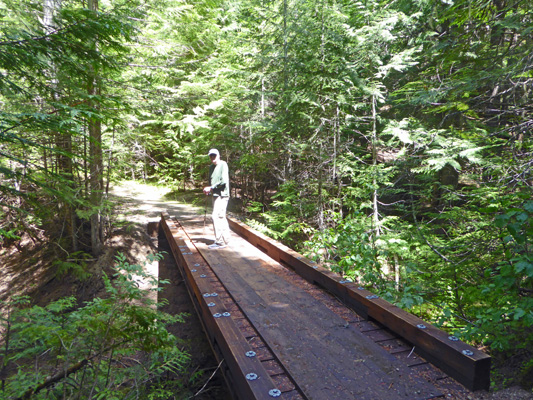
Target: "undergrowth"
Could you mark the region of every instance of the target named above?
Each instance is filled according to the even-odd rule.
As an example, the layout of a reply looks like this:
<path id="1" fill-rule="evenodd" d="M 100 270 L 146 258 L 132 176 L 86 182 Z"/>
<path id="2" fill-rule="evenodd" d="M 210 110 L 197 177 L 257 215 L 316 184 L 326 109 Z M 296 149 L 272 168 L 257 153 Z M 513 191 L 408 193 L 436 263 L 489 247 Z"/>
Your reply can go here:
<path id="1" fill-rule="evenodd" d="M 167 283 L 145 273 L 142 266 L 129 264 L 123 254 L 119 254 L 112 276 L 104 275 L 106 295 L 88 302 L 82 307 L 77 307 L 75 297 L 66 297 L 53 302 L 44 307 L 30 306 L 28 296 L 19 297 L 7 304 L 2 304 L 8 311 L 0 320 L 3 337 L 0 357 L 1 365 L 0 399 L 120 399 L 139 398 L 164 399 L 174 393 L 180 379 L 172 380 L 167 378 L 181 375 L 189 360 L 189 355 L 180 349 L 179 340 L 166 329 L 168 325 L 183 321 L 183 315 L 172 316 L 159 310 L 162 304 L 150 299 L 146 292 L 139 288 L 139 279 L 150 280 L 152 291 L 161 291 L 161 285 Z M 149 259 L 161 258 L 159 254 Z"/>

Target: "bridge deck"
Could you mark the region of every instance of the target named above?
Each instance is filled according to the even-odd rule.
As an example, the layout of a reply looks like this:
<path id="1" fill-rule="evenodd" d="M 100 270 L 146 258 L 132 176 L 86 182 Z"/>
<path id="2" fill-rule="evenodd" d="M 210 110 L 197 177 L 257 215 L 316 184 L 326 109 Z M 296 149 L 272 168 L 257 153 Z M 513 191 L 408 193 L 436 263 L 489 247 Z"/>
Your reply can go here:
<path id="1" fill-rule="evenodd" d="M 189 221 L 183 225 L 189 236 L 222 283 L 232 296 L 246 317 L 269 345 L 270 349 L 286 368 L 298 386 L 308 398 L 329 400 L 338 399 L 427 399 L 439 394 L 437 390 L 414 374 L 402 363 L 303 289 L 288 281 L 285 268 L 238 235 L 234 235 L 231 246 L 218 250 L 208 250 L 202 224 Z"/>
<path id="2" fill-rule="evenodd" d="M 236 395 L 243 398 L 262 398 L 260 393 L 270 393 L 269 398 L 279 394 L 281 399 L 395 399 L 429 399 L 443 396 L 442 392 L 419 373 L 384 348 L 393 347 L 420 362 L 405 345 L 389 333 L 377 339 L 361 331 L 365 321 L 352 310 L 345 309 L 340 312 L 313 291 L 313 285 L 307 283 L 245 239 L 234 233 L 230 247 L 211 251 L 206 247 L 211 241 L 211 226 L 205 227 L 202 217 L 179 221 L 182 229 L 176 226 L 171 229 L 177 245 L 174 252 L 181 260 L 185 273 L 192 282 L 191 292 L 195 293 L 197 306 L 209 331 L 215 332 L 211 340 L 222 347 L 222 356 L 230 363 L 228 353 L 235 359 L 242 376 L 233 376 L 233 384 L 238 387 Z M 242 355 L 256 349 L 262 366 Z M 213 321 L 212 315 L 227 315 Z M 378 345 L 376 341 L 387 342 L 389 346 Z M 259 375 L 253 371 L 265 371 L 266 376 Z M 217 291 L 217 298 L 208 295 Z M 256 340 L 261 345 L 253 345 Z"/>

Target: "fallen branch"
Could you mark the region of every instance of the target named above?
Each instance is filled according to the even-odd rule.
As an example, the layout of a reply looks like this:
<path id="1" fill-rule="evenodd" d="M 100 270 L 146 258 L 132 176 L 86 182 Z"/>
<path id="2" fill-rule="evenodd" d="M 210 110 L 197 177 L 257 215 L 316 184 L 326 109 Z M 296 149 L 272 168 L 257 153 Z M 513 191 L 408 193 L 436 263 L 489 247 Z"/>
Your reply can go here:
<path id="1" fill-rule="evenodd" d="M 46 388 L 51 386 L 73 373 L 78 371 L 87 365 L 88 361 L 89 360 L 85 359 L 73 365 L 66 370 L 62 371 L 51 377 L 50 377 L 40 384 L 35 387 L 28 390 L 20 397 L 15 400 L 20 400 L 29 399 L 33 395 Z"/>
<path id="2" fill-rule="evenodd" d="M 188 398 L 190 399 L 194 398 L 200 394 L 205 388 L 207 385 L 212 379 L 221 366 L 224 361 L 224 359 L 222 359 L 219 364 L 215 370 L 203 386 L 194 396 Z"/>

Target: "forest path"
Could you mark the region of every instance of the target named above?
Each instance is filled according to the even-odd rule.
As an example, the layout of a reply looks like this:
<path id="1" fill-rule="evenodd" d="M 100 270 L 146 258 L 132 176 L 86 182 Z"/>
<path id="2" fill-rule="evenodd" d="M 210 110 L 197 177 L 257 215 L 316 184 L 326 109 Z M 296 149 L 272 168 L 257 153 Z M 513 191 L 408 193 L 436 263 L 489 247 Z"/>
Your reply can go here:
<path id="1" fill-rule="evenodd" d="M 204 213 L 205 198 L 200 191 L 196 193 L 191 192 L 179 196 L 182 201 L 171 200 L 170 189 L 129 181 L 123 181 L 113 185 L 109 194 L 118 204 L 115 209 L 112 221 L 113 233 L 108 243 L 109 252 L 98 260 L 93 268 L 112 265 L 117 251 L 126 253 L 130 262 L 141 263 L 147 260 L 147 253 L 157 251 L 157 231 L 151 231 L 150 227 L 156 227 L 162 211 L 167 211 L 173 216 L 197 216 Z M 55 248 L 44 242 L 33 243 L 28 237 L 20 242 L 21 251 L 14 246 L 0 249 L 0 299 L 5 301 L 14 295 L 30 294 L 34 298 L 35 304 L 44 305 L 61 297 L 74 294 L 86 300 L 94 298 L 102 288 L 102 284 L 96 278 L 80 283 L 72 279 L 56 279 L 56 268 L 52 265 Z M 227 400 L 228 393 L 223 380 L 218 373 L 210 378 L 211 373 L 217 369 L 217 363 L 206 340 L 200 324 L 181 278 L 178 274 L 173 260 L 164 260 L 158 268 L 157 263 L 146 265 L 147 271 L 153 275 L 168 279 L 173 283 L 163 291 L 170 300 L 166 311 L 173 314 L 182 312 L 189 313 L 185 323 L 177 324 L 171 328 L 172 333 L 185 343 L 185 349 L 191 354 L 190 371 L 183 375 L 191 378 L 184 389 L 196 394 L 200 388 L 201 393 L 194 400 Z M 512 387 L 498 392 L 472 394 L 470 399 L 497 400 L 533 400 L 533 394 L 517 387 Z M 199 371 L 204 371 L 202 376 L 194 378 Z M 63 250 L 57 249 L 56 253 L 63 254 Z M 203 385 L 207 381 L 211 381 L 204 389 Z"/>
<path id="2" fill-rule="evenodd" d="M 194 215 L 203 212 L 203 208 L 192 205 L 166 199 L 165 196 L 171 192 L 171 188 L 160 188 L 132 181 L 122 181 L 113 185 L 110 190 L 110 195 L 115 198 L 120 198 L 123 205 L 127 207 L 128 221 L 136 223 L 145 224 L 152 222 L 159 222 L 162 211 L 167 211 L 172 214 L 185 215 Z"/>
<path id="3" fill-rule="evenodd" d="M 143 227 L 147 227 L 148 231 L 160 221 L 162 212 L 166 211 L 173 215 L 184 217 L 197 215 L 205 210 L 190 204 L 182 203 L 178 201 L 168 200 L 165 196 L 169 194 L 171 190 L 170 188 L 159 187 L 132 181 L 121 181 L 112 186 L 109 193 L 111 199 L 118 202 L 119 206 L 117 208 L 118 213 L 113 218 L 120 222 L 127 221 L 127 224 L 133 224 Z M 145 260 L 145 271 L 153 276 L 158 277 L 158 262 Z M 147 281 L 143 281 L 140 288 L 148 289 L 149 285 Z M 112 224 L 117 223 L 112 220 Z"/>

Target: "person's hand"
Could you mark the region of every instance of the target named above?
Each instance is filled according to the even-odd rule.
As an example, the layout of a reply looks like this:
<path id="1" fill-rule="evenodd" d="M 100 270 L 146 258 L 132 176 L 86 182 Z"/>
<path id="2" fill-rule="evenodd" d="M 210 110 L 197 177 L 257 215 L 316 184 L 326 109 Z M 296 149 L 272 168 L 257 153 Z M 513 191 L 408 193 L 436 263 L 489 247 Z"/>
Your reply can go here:
<path id="1" fill-rule="evenodd" d="M 209 195 L 211 192 L 211 188 L 212 187 L 208 186 L 204 188 L 203 191 L 205 195 Z"/>

